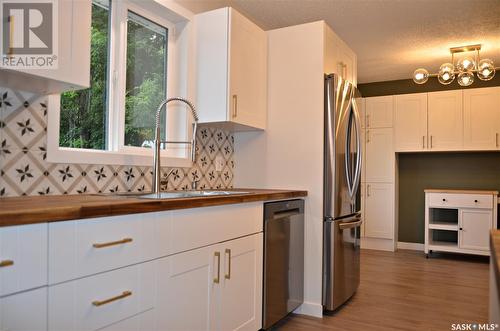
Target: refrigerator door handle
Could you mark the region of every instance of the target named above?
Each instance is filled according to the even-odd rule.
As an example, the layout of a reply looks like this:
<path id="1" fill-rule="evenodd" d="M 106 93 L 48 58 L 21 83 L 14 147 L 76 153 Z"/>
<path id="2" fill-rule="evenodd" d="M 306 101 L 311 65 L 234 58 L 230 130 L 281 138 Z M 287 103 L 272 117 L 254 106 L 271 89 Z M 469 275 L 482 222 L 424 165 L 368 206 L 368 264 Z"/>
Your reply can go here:
<path id="1" fill-rule="evenodd" d="M 351 134 L 351 129 L 350 127 L 346 130 L 345 145 L 345 153 L 344 158 L 346 177 L 347 184 L 348 188 L 348 192 L 351 199 L 352 200 L 355 194 L 352 175 L 351 173 L 350 158 L 350 148 L 351 140 L 350 142 Z M 352 97 L 349 101 L 349 106 L 348 104 L 347 110 L 351 108 L 352 101 Z M 350 126 L 350 119 L 348 122 Z"/>
<path id="2" fill-rule="evenodd" d="M 353 228 L 360 227 L 363 221 L 361 220 L 357 220 L 359 221 L 349 222 L 343 222 L 339 224 L 339 228 L 342 230 Z"/>
<path id="3" fill-rule="evenodd" d="M 356 146 L 356 168 L 353 183 L 353 194 L 350 199 L 355 199 L 355 195 L 359 187 L 360 181 L 361 181 L 362 159 L 361 130 L 359 111 L 358 111 L 356 102 L 352 101 L 353 109 L 353 113 L 355 118 L 356 134 L 357 143 Z"/>

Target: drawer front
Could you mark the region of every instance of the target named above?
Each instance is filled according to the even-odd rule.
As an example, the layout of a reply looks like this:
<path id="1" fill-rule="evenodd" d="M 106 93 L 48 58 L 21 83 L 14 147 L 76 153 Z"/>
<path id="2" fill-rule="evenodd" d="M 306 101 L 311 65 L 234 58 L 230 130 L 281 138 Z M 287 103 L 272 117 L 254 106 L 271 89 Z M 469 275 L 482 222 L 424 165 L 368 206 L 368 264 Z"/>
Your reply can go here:
<path id="1" fill-rule="evenodd" d="M 258 203 L 249 203 L 192 209 L 180 210 L 172 212 L 171 243 L 171 253 L 176 253 L 205 246 L 263 231 L 263 202 Z"/>
<path id="2" fill-rule="evenodd" d="M 116 323 L 99 330 L 102 331 L 154 331 L 158 329 L 155 326 L 155 315 L 156 309 L 152 309 L 132 317 Z"/>
<path id="3" fill-rule="evenodd" d="M 133 316 L 137 314 L 154 308 L 156 299 L 156 261 L 144 263 L 56 285 L 50 286 L 48 292 L 49 298 L 48 302 L 49 330 L 54 331 L 84 331 L 96 330 Z"/>
<path id="4" fill-rule="evenodd" d="M 152 259 L 160 255 L 158 243 L 168 241 L 168 213 L 149 213 L 147 214 L 138 214 L 74 221 L 53 223 L 49 225 L 49 285 L 118 268 Z M 165 223 L 161 222 L 162 218 L 166 219 Z"/>
<path id="5" fill-rule="evenodd" d="M 32 330 L 41 331 L 47 330 L 47 287 L 43 287 L 41 288 L 5 297 L 0 299 L 0 330 L 19 331 L 28 331 Z"/>
<path id="6" fill-rule="evenodd" d="M 36 224 L 31 225 L 4 227 L 0 228 L 0 296 L 6 295 L 42 286 L 47 284 L 47 224 Z"/>
<path id="7" fill-rule="evenodd" d="M 429 207 L 440 207 L 444 208 L 448 207 L 461 208 L 476 208 L 489 209 L 493 208 L 493 195 L 475 194 L 462 194 L 440 193 L 429 193 Z"/>

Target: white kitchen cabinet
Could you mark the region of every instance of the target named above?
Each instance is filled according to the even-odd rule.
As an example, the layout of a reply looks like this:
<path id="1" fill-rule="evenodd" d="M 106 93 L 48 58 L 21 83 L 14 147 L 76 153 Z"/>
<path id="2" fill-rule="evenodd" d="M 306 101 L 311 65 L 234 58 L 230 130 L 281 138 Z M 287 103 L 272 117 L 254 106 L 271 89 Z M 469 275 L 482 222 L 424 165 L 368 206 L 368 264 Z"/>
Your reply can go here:
<path id="1" fill-rule="evenodd" d="M 47 284 L 47 224 L 34 224 L 32 225 L 14 226 L 4 227 L 0 228 L 0 296 L 2 296 L 42 286 Z"/>
<path id="2" fill-rule="evenodd" d="M 201 248 L 165 258 L 159 261 L 159 270 L 158 279 L 166 280 L 160 284 L 158 291 L 158 310 L 164 312 L 158 316 L 158 329 L 163 330 L 255 330 L 261 329 L 262 311 L 262 255 L 263 237 L 260 233 L 249 236 Z"/>
<path id="3" fill-rule="evenodd" d="M 48 292 L 48 330 L 53 331 L 94 331 L 154 308 L 156 304 L 157 286 L 156 275 L 156 261 L 151 261 L 67 282 L 49 287 Z"/>
<path id="4" fill-rule="evenodd" d="M 481 255 L 489 255 L 489 235 L 491 230 L 497 227 L 497 191 L 440 190 L 436 189 L 427 189 L 425 193 L 425 253 L 428 254 L 433 251 L 440 251 Z"/>
<path id="5" fill-rule="evenodd" d="M 500 87 L 493 87 L 489 88 L 480 88 L 463 90 L 464 112 L 464 145 L 465 149 L 483 150 L 494 150 L 499 148 L 500 141 Z"/>
<path id="6" fill-rule="evenodd" d="M 332 29 L 328 26 L 324 24 L 324 39 L 325 53 L 324 64 L 326 73 L 334 73 L 341 76 L 355 85 L 357 85 L 357 56 L 342 39 L 338 37 Z"/>
<path id="7" fill-rule="evenodd" d="M 381 96 L 379 97 L 369 97 L 365 99 L 366 123 L 366 128 L 384 128 L 393 127 L 393 118 L 394 96 Z"/>
<path id="8" fill-rule="evenodd" d="M 395 105 L 394 110 L 394 146 L 396 152 L 411 151 L 421 151 L 426 149 L 427 143 L 427 93 L 418 93 L 414 94 L 394 95 L 394 101 Z"/>
<path id="9" fill-rule="evenodd" d="M 462 209 L 461 208 L 459 219 L 459 248 L 465 249 L 489 251 L 489 235 L 492 225 L 493 214 L 492 210 Z"/>
<path id="10" fill-rule="evenodd" d="M 364 236 L 369 238 L 394 239 L 394 184 L 390 183 L 366 183 L 365 186 L 366 190 L 364 207 Z"/>
<path id="11" fill-rule="evenodd" d="M 463 148 L 463 109 L 462 90 L 453 90 L 451 91 L 433 92 L 428 94 L 428 149 L 433 150 L 459 150 Z"/>
<path id="12" fill-rule="evenodd" d="M 42 331 L 47 330 L 47 287 L 41 288 L 12 295 L 6 297 L 0 298 L 0 330 L 5 331 Z"/>
<path id="13" fill-rule="evenodd" d="M 395 156 L 393 148 L 393 132 L 391 128 L 384 128 L 382 129 L 367 129 L 365 134 L 366 148 L 366 166 L 365 173 L 366 175 L 365 182 L 394 182 L 395 170 Z"/>
<path id="14" fill-rule="evenodd" d="M 0 69 L 0 85 L 18 89 L 26 90 L 43 94 L 54 93 L 70 90 L 87 88 L 90 84 L 90 54 L 91 0 L 67 0 L 63 1 L 58 1 L 58 20 L 57 24 L 58 30 L 58 69 L 30 69 L 26 70 L 14 69 Z"/>
<path id="15" fill-rule="evenodd" d="M 267 35 L 263 30 L 232 8 L 227 7 L 199 14 L 195 17 L 196 59 L 197 76 L 196 83 L 197 95 L 196 102 L 199 112 L 200 122 L 225 124 L 235 130 L 265 129 L 266 125 L 267 101 Z"/>

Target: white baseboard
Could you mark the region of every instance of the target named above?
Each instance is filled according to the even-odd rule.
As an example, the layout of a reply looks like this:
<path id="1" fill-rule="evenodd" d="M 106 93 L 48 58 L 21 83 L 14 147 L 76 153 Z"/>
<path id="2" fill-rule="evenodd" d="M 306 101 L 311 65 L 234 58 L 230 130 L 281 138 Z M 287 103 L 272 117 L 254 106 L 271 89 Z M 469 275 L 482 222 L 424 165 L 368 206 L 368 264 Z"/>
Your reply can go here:
<path id="1" fill-rule="evenodd" d="M 424 251 L 424 244 L 418 243 L 403 242 L 399 242 L 397 243 L 397 247 L 398 249 L 413 250 L 420 251 Z"/>
<path id="2" fill-rule="evenodd" d="M 394 241 L 391 239 L 384 239 L 374 238 L 362 237 L 361 240 L 361 248 L 364 249 L 380 250 L 393 252 L 396 249 Z"/>
<path id="3" fill-rule="evenodd" d="M 311 302 L 305 302 L 295 310 L 294 313 L 304 315 L 306 315 L 314 317 L 321 318 L 323 317 L 323 306 L 320 304 L 315 303 Z"/>

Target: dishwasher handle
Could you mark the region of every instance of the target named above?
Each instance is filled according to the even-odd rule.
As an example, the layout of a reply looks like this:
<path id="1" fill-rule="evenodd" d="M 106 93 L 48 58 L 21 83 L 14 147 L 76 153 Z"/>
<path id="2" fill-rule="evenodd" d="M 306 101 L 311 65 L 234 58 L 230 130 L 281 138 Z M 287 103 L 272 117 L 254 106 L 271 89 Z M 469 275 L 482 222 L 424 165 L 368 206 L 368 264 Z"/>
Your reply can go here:
<path id="1" fill-rule="evenodd" d="M 292 200 L 276 202 L 266 203 L 264 210 L 264 217 L 266 221 L 269 221 L 289 217 L 297 215 L 304 214 L 304 201 L 300 199 L 295 199 L 297 200 Z"/>

